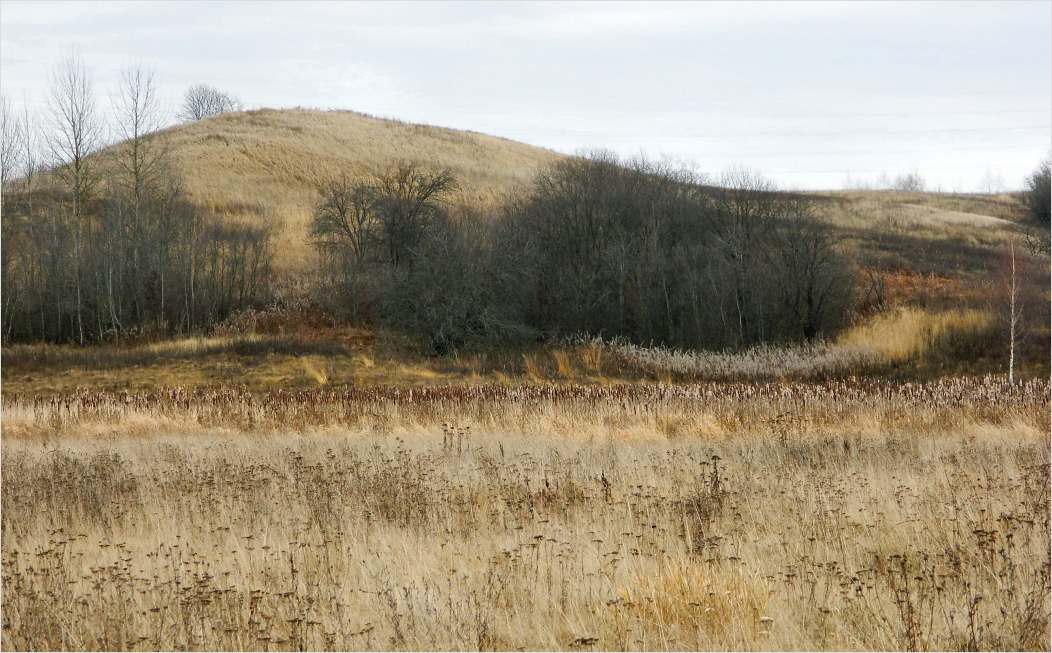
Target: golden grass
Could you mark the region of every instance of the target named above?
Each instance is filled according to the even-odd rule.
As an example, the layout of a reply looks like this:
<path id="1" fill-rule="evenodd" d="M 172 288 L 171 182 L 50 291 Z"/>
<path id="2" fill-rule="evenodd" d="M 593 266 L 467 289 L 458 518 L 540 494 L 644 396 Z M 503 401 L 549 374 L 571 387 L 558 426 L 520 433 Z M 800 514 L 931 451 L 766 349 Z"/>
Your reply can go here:
<path id="1" fill-rule="evenodd" d="M 856 190 L 822 192 L 820 195 L 849 203 L 859 212 L 879 210 L 883 207 L 892 210 L 905 209 L 904 214 L 931 223 L 965 223 L 977 226 L 1006 226 L 1004 222 L 1014 222 L 1024 217 L 1024 211 L 1017 197 L 1010 194 L 981 194 Z"/>
<path id="2" fill-rule="evenodd" d="M 1049 646 L 1049 515 L 1048 382 L 1009 388 L 1003 381 L 962 379 L 929 384 L 736 384 L 667 388 L 434 388 L 426 392 L 390 389 L 253 398 L 238 392 L 120 397 L 87 393 L 40 402 L 5 399 L 3 409 L 3 645 L 4 649 L 405 650 L 1047 650 Z"/>
<path id="3" fill-rule="evenodd" d="M 937 269 L 941 275 L 951 271 L 956 277 L 979 273 L 990 251 L 1004 247 L 1019 237 L 1020 203 L 1011 196 L 960 195 L 939 193 L 907 193 L 891 191 L 843 191 L 817 195 L 826 200 L 820 203 L 820 214 L 845 235 L 848 253 L 869 265 L 881 268 L 917 268 L 926 273 Z M 930 251 L 910 251 L 918 246 Z"/>
<path id="4" fill-rule="evenodd" d="M 258 220 L 257 215 L 265 212 L 268 220 L 281 226 L 276 247 L 279 269 L 305 271 L 310 263 L 310 249 L 306 241 L 306 227 L 315 197 L 315 182 L 345 173 L 353 177 L 400 160 L 416 161 L 432 167 L 451 169 L 461 182 L 461 190 L 454 203 L 485 210 L 497 206 L 507 195 L 522 192 L 540 168 L 564 156 L 552 151 L 483 134 L 377 118 L 349 111 L 287 110 L 264 110 L 230 113 L 168 129 L 166 134 L 192 201 L 232 218 Z M 983 243 L 1003 243 L 1019 215 L 1018 201 L 1010 195 L 973 195 L 879 191 L 844 191 L 815 194 L 835 200 L 828 208 L 829 218 L 840 227 L 873 229 L 937 238 L 964 237 Z"/>
<path id="5" fill-rule="evenodd" d="M 936 311 L 913 307 L 901 307 L 876 316 L 872 319 L 849 330 L 837 340 L 840 345 L 855 347 L 874 353 L 881 361 L 898 362 L 922 359 L 943 352 L 939 351 L 951 344 L 986 340 L 996 327 L 995 317 L 990 312 L 967 308 Z"/>
<path id="6" fill-rule="evenodd" d="M 991 312 L 967 308 L 940 310 L 906 306 L 873 315 L 844 333 L 836 341 L 796 346 L 762 346 L 739 352 L 695 352 L 582 339 L 530 350 L 436 358 L 413 355 L 392 336 L 356 329 L 304 328 L 294 335 L 286 333 L 291 327 L 269 325 L 263 333 L 243 333 L 138 344 L 90 346 L 20 345 L 4 348 L 3 394 L 48 395 L 70 393 L 85 388 L 107 391 L 157 390 L 166 387 L 187 387 L 237 384 L 255 392 L 370 386 L 419 387 L 437 384 L 544 382 L 603 384 L 611 381 L 638 382 L 817 380 L 881 374 L 891 366 L 899 376 L 943 376 L 962 369 L 974 373 L 1002 372 L 1002 357 L 990 348 L 998 342 L 998 322 Z M 1032 361 L 1021 368 L 1024 376 L 1042 375 L 1042 368 Z"/>
<path id="7" fill-rule="evenodd" d="M 461 183 L 461 192 L 454 202 L 476 207 L 494 207 L 507 194 L 521 190 L 541 167 L 561 156 L 545 149 L 482 134 L 381 119 L 349 111 L 263 110 L 225 114 L 171 129 L 166 134 L 193 201 L 236 219 L 248 212 L 266 211 L 271 219 L 282 225 L 276 248 L 279 268 L 302 270 L 309 262 L 306 227 L 316 195 L 315 182 L 343 174 L 358 177 L 373 169 L 391 165 L 400 160 L 414 161 L 439 169 L 449 167 Z"/>
<path id="8" fill-rule="evenodd" d="M 3 348 L 4 365 L 1 369 L 4 394 L 16 393 L 49 395 L 76 392 L 80 387 L 106 391 L 137 391 L 179 386 L 188 387 L 235 383 L 260 392 L 282 389 L 296 391 L 328 386 L 394 385 L 408 387 L 470 379 L 473 375 L 461 366 L 451 366 L 448 362 L 404 355 L 377 341 L 377 334 L 361 329 L 330 330 L 319 334 L 306 327 L 299 333 L 241 333 L 121 345 L 103 344 L 84 347 L 69 345 L 16 345 Z"/>

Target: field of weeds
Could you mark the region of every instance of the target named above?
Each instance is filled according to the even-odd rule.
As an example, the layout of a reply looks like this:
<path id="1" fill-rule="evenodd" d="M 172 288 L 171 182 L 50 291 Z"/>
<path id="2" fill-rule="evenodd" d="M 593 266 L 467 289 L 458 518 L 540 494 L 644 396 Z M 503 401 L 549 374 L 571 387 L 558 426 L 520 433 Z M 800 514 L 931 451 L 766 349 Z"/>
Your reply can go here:
<path id="1" fill-rule="evenodd" d="M 729 649 L 1031 650 L 1049 649 L 1049 384 L 1043 380 L 1013 386 L 993 377 L 914 384 L 864 382 L 598 386 L 494 385 L 407 389 L 349 389 L 255 395 L 236 389 L 4 398 L 2 477 L 3 649 L 179 650 L 453 649 L 644 650 Z"/>

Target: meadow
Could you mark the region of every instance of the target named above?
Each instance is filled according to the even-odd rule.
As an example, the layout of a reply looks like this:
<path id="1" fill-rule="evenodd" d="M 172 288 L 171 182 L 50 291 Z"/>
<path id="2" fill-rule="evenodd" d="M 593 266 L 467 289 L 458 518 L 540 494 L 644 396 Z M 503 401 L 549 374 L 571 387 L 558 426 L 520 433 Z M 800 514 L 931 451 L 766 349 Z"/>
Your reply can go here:
<path id="1" fill-rule="evenodd" d="M 225 221 L 263 226 L 276 232 L 268 297 L 203 330 L 142 330 L 88 346 L 4 341 L 2 377 L 2 627 L 0 649 L 25 650 L 1050 650 L 1050 409 L 1047 256 L 1032 253 L 1020 259 L 1022 325 L 1016 338 L 1015 385 L 1008 384 L 1008 251 L 1023 250 L 1022 207 L 1015 195 L 867 191 L 809 192 L 817 216 L 835 228 L 837 245 L 857 264 L 852 308 L 843 329 L 807 344 L 777 343 L 734 350 L 685 350 L 591 337 L 554 337 L 516 347 L 465 347 L 434 357 L 411 335 L 381 324 L 353 324 L 318 303 L 316 254 L 305 235 L 320 181 L 346 175 L 353 179 L 406 160 L 451 170 L 462 183 L 447 204 L 454 217 L 486 220 L 563 155 L 489 136 L 344 112 L 299 110 L 232 112 L 163 132 L 192 204 Z"/>
<path id="2" fill-rule="evenodd" d="M 252 394 L 238 387 L 3 397 L 3 648 L 137 650 L 689 650 L 1047 650 L 1049 646 L 1049 383 L 1040 379 L 1009 386 L 1002 376 L 909 383 L 881 381 L 467 385 L 420 388 L 346 388 Z"/>

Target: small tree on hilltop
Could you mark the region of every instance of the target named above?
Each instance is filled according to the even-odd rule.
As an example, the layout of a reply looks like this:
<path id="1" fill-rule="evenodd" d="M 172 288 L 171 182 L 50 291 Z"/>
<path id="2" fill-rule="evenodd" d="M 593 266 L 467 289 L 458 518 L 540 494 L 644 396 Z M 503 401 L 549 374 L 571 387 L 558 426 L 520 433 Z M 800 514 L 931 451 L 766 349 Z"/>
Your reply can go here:
<path id="1" fill-rule="evenodd" d="M 895 190 L 909 192 L 923 192 L 926 188 L 926 183 L 923 177 L 915 167 L 911 172 L 898 175 L 895 179 L 893 186 Z"/>
<path id="2" fill-rule="evenodd" d="M 241 110 L 242 106 L 239 100 L 213 87 L 203 84 L 197 84 L 189 88 L 185 93 L 183 104 L 178 117 L 187 122 L 194 121 L 228 112 Z"/>

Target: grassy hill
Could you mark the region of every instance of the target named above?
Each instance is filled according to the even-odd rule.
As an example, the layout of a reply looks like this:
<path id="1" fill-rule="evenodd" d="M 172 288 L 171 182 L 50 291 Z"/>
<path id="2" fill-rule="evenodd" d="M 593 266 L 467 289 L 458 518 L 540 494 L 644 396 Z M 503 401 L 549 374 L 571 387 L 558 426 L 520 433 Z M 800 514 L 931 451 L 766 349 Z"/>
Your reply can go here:
<path id="1" fill-rule="evenodd" d="M 860 272 L 860 282 L 880 289 L 879 303 L 860 307 L 859 317 L 840 343 L 878 352 L 891 374 L 926 377 L 952 373 L 1000 372 L 1004 356 L 999 343 L 1006 246 L 1020 235 L 1021 207 L 1016 196 L 853 190 L 811 193 L 822 216 L 836 227 Z M 282 273 L 304 273 L 311 269 L 306 229 L 318 181 L 343 174 L 354 177 L 403 159 L 453 171 L 461 183 L 457 204 L 485 209 L 526 188 L 538 169 L 564 156 L 538 147 L 476 133 L 381 119 L 353 112 L 294 109 L 231 113 L 171 128 L 165 132 L 192 201 L 233 220 L 259 220 L 261 215 L 280 222 L 276 265 Z M 280 309 L 278 314 L 221 330 L 213 339 L 192 338 L 165 344 L 146 342 L 84 348 L 26 345 L 4 348 L 4 392 L 63 392 L 81 386 L 114 389 L 241 382 L 258 389 L 299 388 L 347 384 L 421 385 L 515 378 L 590 381 L 604 379 L 680 378 L 676 369 L 649 369 L 593 348 L 493 354 L 434 361 L 411 354 L 395 333 L 348 330 L 322 316 Z M 1048 311 L 1028 314 L 1028 341 L 1022 354 L 1027 375 L 1048 375 Z M 1047 295 L 1047 256 L 1034 279 Z"/>
<path id="2" fill-rule="evenodd" d="M 279 267 L 302 270 L 306 260 L 305 228 L 315 196 L 315 181 L 345 174 L 353 177 L 400 160 L 417 161 L 436 168 L 450 168 L 461 182 L 459 202 L 471 206 L 493 206 L 528 183 L 539 168 L 563 155 L 537 147 L 482 134 L 376 118 L 350 111 L 266 110 L 230 113 L 172 128 L 167 132 L 176 160 L 186 180 L 189 196 L 194 202 L 233 217 L 263 213 L 282 222 L 283 228 L 278 244 Z"/>
<path id="3" fill-rule="evenodd" d="M 459 204 L 480 208 L 495 207 L 508 195 L 524 189 L 538 169 L 564 156 L 538 147 L 478 133 L 377 118 L 351 111 L 267 110 L 228 113 L 167 130 L 176 161 L 185 178 L 189 197 L 196 203 L 235 219 L 264 214 L 282 224 L 277 250 L 280 269 L 304 271 L 309 251 L 305 236 L 317 181 L 344 174 L 354 177 L 401 160 L 416 161 L 434 168 L 450 168 L 460 181 Z M 821 200 L 826 217 L 841 228 L 865 264 L 946 273 L 965 271 L 983 258 L 983 251 L 1005 244 L 1018 229 L 1019 203 L 1012 195 L 960 194 L 856 190 L 812 193 Z"/>

